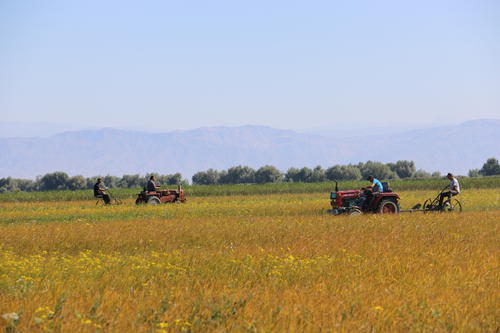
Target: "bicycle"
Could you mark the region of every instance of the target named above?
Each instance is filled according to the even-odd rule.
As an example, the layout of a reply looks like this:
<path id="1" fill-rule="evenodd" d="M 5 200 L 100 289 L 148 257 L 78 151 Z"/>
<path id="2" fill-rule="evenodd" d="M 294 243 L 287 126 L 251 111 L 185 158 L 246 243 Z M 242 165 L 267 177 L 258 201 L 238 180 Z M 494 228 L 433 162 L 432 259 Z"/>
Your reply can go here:
<path id="1" fill-rule="evenodd" d="M 432 211 L 447 212 L 455 212 L 453 211 L 462 212 L 462 205 L 460 201 L 451 196 L 440 205 L 440 198 L 442 193 L 448 190 L 448 186 L 445 186 L 434 199 L 428 198 L 430 199 L 425 200 L 423 206 L 422 204 L 422 209 L 426 212 Z"/>

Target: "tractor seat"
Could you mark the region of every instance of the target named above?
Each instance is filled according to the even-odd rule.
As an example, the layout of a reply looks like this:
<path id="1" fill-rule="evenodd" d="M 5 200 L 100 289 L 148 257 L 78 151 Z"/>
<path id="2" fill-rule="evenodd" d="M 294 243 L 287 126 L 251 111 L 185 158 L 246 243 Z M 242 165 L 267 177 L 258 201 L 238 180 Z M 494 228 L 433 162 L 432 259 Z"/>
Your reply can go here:
<path id="1" fill-rule="evenodd" d="M 383 186 L 384 193 L 387 192 L 393 192 L 393 191 L 388 182 L 382 182 L 382 186 Z"/>

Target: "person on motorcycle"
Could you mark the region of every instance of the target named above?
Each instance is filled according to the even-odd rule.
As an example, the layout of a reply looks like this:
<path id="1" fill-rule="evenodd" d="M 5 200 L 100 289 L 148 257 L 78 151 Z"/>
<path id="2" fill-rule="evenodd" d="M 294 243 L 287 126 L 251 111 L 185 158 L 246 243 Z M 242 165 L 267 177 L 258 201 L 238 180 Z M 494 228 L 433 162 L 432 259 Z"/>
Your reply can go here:
<path id="1" fill-rule="evenodd" d="M 443 208 L 443 202 L 445 197 L 449 198 L 450 199 L 454 196 L 458 195 L 460 192 L 460 187 L 459 183 L 457 179 L 452 173 L 447 173 L 447 177 L 450 181 L 450 187 L 449 191 L 441 193 L 440 195 L 440 199 L 439 206 Z"/>

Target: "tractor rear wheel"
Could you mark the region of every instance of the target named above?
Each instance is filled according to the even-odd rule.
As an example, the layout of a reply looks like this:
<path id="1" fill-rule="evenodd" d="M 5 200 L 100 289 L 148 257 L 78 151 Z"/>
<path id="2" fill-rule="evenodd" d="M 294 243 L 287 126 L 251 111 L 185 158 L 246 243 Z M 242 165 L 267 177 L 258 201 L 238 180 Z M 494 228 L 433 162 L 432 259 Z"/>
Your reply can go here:
<path id="1" fill-rule="evenodd" d="M 154 196 L 153 196 L 148 199 L 147 204 L 152 205 L 157 205 L 161 203 L 159 198 Z"/>
<path id="2" fill-rule="evenodd" d="M 398 214 L 399 212 L 399 205 L 393 201 L 391 200 L 383 200 L 380 205 L 379 208 L 379 213 L 384 214 Z"/>

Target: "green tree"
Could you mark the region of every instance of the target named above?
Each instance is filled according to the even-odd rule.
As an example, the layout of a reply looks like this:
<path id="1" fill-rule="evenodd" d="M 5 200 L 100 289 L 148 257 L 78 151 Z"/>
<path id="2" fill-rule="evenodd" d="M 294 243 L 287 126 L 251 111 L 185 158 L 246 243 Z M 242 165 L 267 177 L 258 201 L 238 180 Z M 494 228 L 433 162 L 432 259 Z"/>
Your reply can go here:
<path id="1" fill-rule="evenodd" d="M 304 167 L 299 170 L 298 175 L 299 182 L 311 182 L 311 179 L 313 174 L 313 170 L 307 167 Z"/>
<path id="2" fill-rule="evenodd" d="M 468 177 L 473 178 L 480 177 L 481 175 L 481 174 L 479 169 L 472 169 L 468 171 Z"/>
<path id="3" fill-rule="evenodd" d="M 34 191 L 38 190 L 37 183 L 32 180 L 26 179 L 20 179 L 8 177 L 6 178 L 0 178 L 0 193 L 14 192 L 25 191 Z"/>
<path id="4" fill-rule="evenodd" d="M 396 173 L 390 169 L 387 165 L 380 162 L 372 161 L 367 161 L 365 164 L 361 163 L 357 166 L 360 168 L 363 178 L 365 179 L 370 175 L 376 178 L 381 179 L 397 179 L 398 177 Z"/>
<path id="5" fill-rule="evenodd" d="M 442 176 L 440 172 L 438 171 L 434 171 L 433 173 L 432 171 L 431 178 L 441 178 Z"/>
<path id="6" fill-rule="evenodd" d="M 111 188 L 117 188 L 120 178 L 114 176 L 108 175 L 103 178 L 103 181 L 106 187 Z"/>
<path id="7" fill-rule="evenodd" d="M 12 192 L 16 192 L 20 191 L 18 180 L 10 177 L 6 177 L 8 178 L 4 178 L 0 179 L 0 193 Z"/>
<path id="8" fill-rule="evenodd" d="M 221 176 L 221 180 L 226 184 L 232 184 L 255 183 L 255 170 L 248 166 L 243 166 L 239 165 L 241 166 L 236 166 L 228 169 L 225 175 Z"/>
<path id="9" fill-rule="evenodd" d="M 69 177 L 66 173 L 58 171 L 59 172 L 50 173 L 46 174 L 39 179 L 39 188 L 41 191 L 58 190 L 63 190 L 68 189 L 68 185 Z"/>
<path id="10" fill-rule="evenodd" d="M 123 175 L 121 179 L 119 180 L 117 184 L 119 188 L 133 188 L 142 187 L 146 186 L 147 181 L 144 178 L 137 174 L 133 175 Z"/>
<path id="11" fill-rule="evenodd" d="M 481 169 L 480 172 L 481 175 L 486 176 L 500 175 L 500 167 L 499 162 L 495 157 L 494 159 L 493 157 L 488 159 Z"/>
<path id="12" fill-rule="evenodd" d="M 394 172 L 398 175 L 398 177 L 403 179 L 407 178 L 411 178 L 412 176 L 416 171 L 415 163 L 413 161 L 401 160 L 394 163 L 388 163 L 387 166 Z"/>
<path id="13" fill-rule="evenodd" d="M 412 178 L 417 179 L 426 179 L 431 178 L 431 174 L 425 170 L 419 169 L 412 175 Z"/>
<path id="14" fill-rule="evenodd" d="M 228 175 L 228 171 L 226 170 L 221 170 L 219 173 L 219 179 L 218 184 L 231 184 Z"/>
<path id="15" fill-rule="evenodd" d="M 309 178 L 309 182 L 324 182 L 326 179 L 325 171 L 322 167 L 318 165 L 312 171 L 311 177 Z"/>
<path id="16" fill-rule="evenodd" d="M 255 182 L 258 183 L 274 183 L 282 181 L 283 177 L 283 175 L 276 167 L 268 165 L 267 165 L 258 169 L 255 173 Z"/>
<path id="17" fill-rule="evenodd" d="M 165 182 L 169 185 L 174 185 L 183 184 L 183 182 L 182 175 L 179 173 L 174 173 L 176 174 L 171 174 L 167 175 L 167 182 Z"/>
<path id="18" fill-rule="evenodd" d="M 36 185 L 36 184 L 33 180 L 25 179 L 16 179 L 17 185 L 20 191 L 33 191 L 37 190 Z"/>
<path id="19" fill-rule="evenodd" d="M 288 169 L 285 175 L 285 181 L 288 182 L 298 182 L 300 181 L 300 177 L 299 174 L 300 170 L 297 168 L 293 168 L 293 167 Z"/>
<path id="20" fill-rule="evenodd" d="M 220 175 L 218 171 L 210 168 L 206 171 L 197 172 L 192 176 L 192 180 L 193 184 L 202 185 L 209 185 L 218 184 L 220 180 Z"/>
<path id="21" fill-rule="evenodd" d="M 329 180 L 339 180 L 337 181 L 346 180 L 358 180 L 362 178 L 361 172 L 357 166 L 351 165 L 336 165 L 331 167 L 326 170 L 326 178 Z"/>
<path id="22" fill-rule="evenodd" d="M 96 179 L 99 177 L 95 176 L 93 177 L 86 178 L 86 188 L 91 189 L 92 189 L 95 183 L 96 183 Z"/>
<path id="23" fill-rule="evenodd" d="M 82 190 L 87 188 L 87 183 L 86 179 L 82 176 L 81 175 L 77 175 L 70 178 L 69 179 L 67 183 L 67 188 L 71 190 Z"/>

